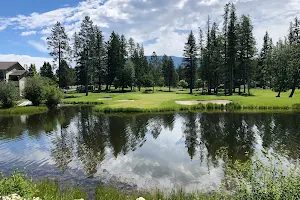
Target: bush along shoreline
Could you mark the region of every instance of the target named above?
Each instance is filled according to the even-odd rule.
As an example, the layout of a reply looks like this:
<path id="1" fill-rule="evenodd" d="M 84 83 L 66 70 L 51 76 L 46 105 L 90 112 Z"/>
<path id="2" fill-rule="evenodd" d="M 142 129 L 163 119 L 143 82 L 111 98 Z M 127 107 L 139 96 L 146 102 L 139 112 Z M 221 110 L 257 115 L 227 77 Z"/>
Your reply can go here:
<path id="1" fill-rule="evenodd" d="M 221 185 L 216 190 L 209 192 L 196 191 L 187 193 L 182 189 L 177 189 L 170 193 L 166 193 L 158 188 L 152 192 L 142 191 L 123 192 L 112 187 L 99 186 L 96 190 L 94 199 L 99 200 L 116 200 L 123 199 L 134 200 L 138 199 L 155 200 L 172 200 L 199 199 L 208 200 L 213 199 L 220 200 L 230 199 L 234 200 L 247 199 L 298 199 L 300 195 L 300 163 L 292 160 L 284 161 L 281 156 L 271 151 L 264 150 L 253 155 L 243 162 L 238 160 L 233 162 L 227 154 L 226 148 L 221 148 L 217 154 L 223 159 L 222 165 L 224 173 Z M 90 199 L 87 192 L 77 187 L 67 186 L 60 188 L 58 181 L 43 180 L 35 184 L 32 179 L 26 176 L 24 172 L 16 171 L 6 177 L 0 174 L 0 195 L 5 196 L 12 194 L 17 194 L 24 198 L 29 199 L 36 197 L 47 200 L 58 199 L 63 200 L 86 199 Z"/>
<path id="2" fill-rule="evenodd" d="M 61 99 L 63 98 L 63 94 L 56 84 L 53 80 L 36 75 L 36 76 L 26 79 L 25 86 L 23 93 L 24 98 L 32 102 L 33 106 L 16 106 L 20 99 L 19 90 L 12 83 L 8 82 L 0 82 L 0 115 L 11 115 L 32 114 L 36 114 L 46 112 L 50 109 L 56 108 L 59 103 L 61 103 Z"/>

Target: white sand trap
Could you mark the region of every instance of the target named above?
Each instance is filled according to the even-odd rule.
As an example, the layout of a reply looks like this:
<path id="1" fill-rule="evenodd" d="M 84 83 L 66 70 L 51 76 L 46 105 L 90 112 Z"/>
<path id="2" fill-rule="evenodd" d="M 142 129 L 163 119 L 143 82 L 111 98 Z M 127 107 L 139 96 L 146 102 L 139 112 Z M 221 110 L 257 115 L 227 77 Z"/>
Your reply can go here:
<path id="1" fill-rule="evenodd" d="M 110 97 L 106 97 L 108 98 L 102 98 L 96 99 L 100 101 L 112 100 L 112 98 Z"/>
<path id="2" fill-rule="evenodd" d="M 231 103 L 232 103 L 232 101 L 226 100 L 202 100 L 204 101 L 198 100 L 194 100 L 196 101 L 176 101 L 175 100 L 176 104 L 185 105 L 190 105 L 205 104 L 211 103 L 214 104 L 225 105 Z"/>
<path id="3" fill-rule="evenodd" d="M 116 102 L 134 102 L 136 100 L 116 100 Z"/>

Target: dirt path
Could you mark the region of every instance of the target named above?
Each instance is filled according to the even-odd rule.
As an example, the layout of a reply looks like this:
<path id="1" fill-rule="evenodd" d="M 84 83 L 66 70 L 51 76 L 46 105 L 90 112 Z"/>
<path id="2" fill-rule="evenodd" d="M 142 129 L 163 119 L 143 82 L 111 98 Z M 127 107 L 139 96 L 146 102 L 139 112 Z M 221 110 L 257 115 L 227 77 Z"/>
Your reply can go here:
<path id="1" fill-rule="evenodd" d="M 205 104 L 211 103 L 214 104 L 225 105 L 231 103 L 232 103 L 232 101 L 226 100 L 202 100 L 204 101 L 198 100 L 194 100 L 192 101 L 176 101 L 175 100 L 176 104 L 185 105 L 190 105 Z"/>
<path id="2" fill-rule="evenodd" d="M 134 102 L 136 100 L 116 100 L 116 102 Z"/>

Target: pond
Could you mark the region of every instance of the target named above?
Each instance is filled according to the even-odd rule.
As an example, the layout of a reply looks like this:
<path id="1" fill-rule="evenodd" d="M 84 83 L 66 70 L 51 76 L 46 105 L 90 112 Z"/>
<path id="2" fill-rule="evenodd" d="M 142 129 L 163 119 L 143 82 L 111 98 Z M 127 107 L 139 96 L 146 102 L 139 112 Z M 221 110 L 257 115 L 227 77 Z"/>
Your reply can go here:
<path id="1" fill-rule="evenodd" d="M 49 178 L 59 180 L 63 185 L 72 182 L 92 190 L 100 184 L 114 186 L 124 190 L 147 189 L 159 188 L 166 190 L 182 187 L 188 191 L 197 190 L 210 190 L 218 188 L 223 176 L 222 161 L 217 153 L 222 147 L 227 147 L 230 158 L 234 160 L 246 160 L 245 153 L 252 155 L 257 151 L 264 148 L 269 148 L 292 159 L 298 159 L 300 155 L 300 113 L 254 113 L 250 114 L 234 113 L 175 113 L 171 114 L 105 115 L 93 113 L 91 108 L 85 107 L 66 107 L 59 110 L 43 114 L 28 116 L 0 117 L 0 171 L 8 173 L 15 169 L 26 169 L 27 174 L 35 179 Z"/>

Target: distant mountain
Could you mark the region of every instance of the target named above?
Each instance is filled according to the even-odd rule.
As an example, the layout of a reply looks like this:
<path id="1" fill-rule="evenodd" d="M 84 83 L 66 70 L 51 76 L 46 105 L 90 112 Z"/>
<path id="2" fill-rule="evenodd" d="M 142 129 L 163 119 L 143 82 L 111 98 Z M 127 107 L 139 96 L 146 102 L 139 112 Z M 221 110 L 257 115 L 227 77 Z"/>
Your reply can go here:
<path id="1" fill-rule="evenodd" d="M 173 59 L 175 67 L 176 68 L 182 63 L 182 59 L 184 58 L 181 57 L 171 56 L 172 60 Z M 152 56 L 146 56 L 148 60 L 149 61 L 151 57 Z M 158 56 L 159 59 L 162 59 L 163 56 Z"/>

